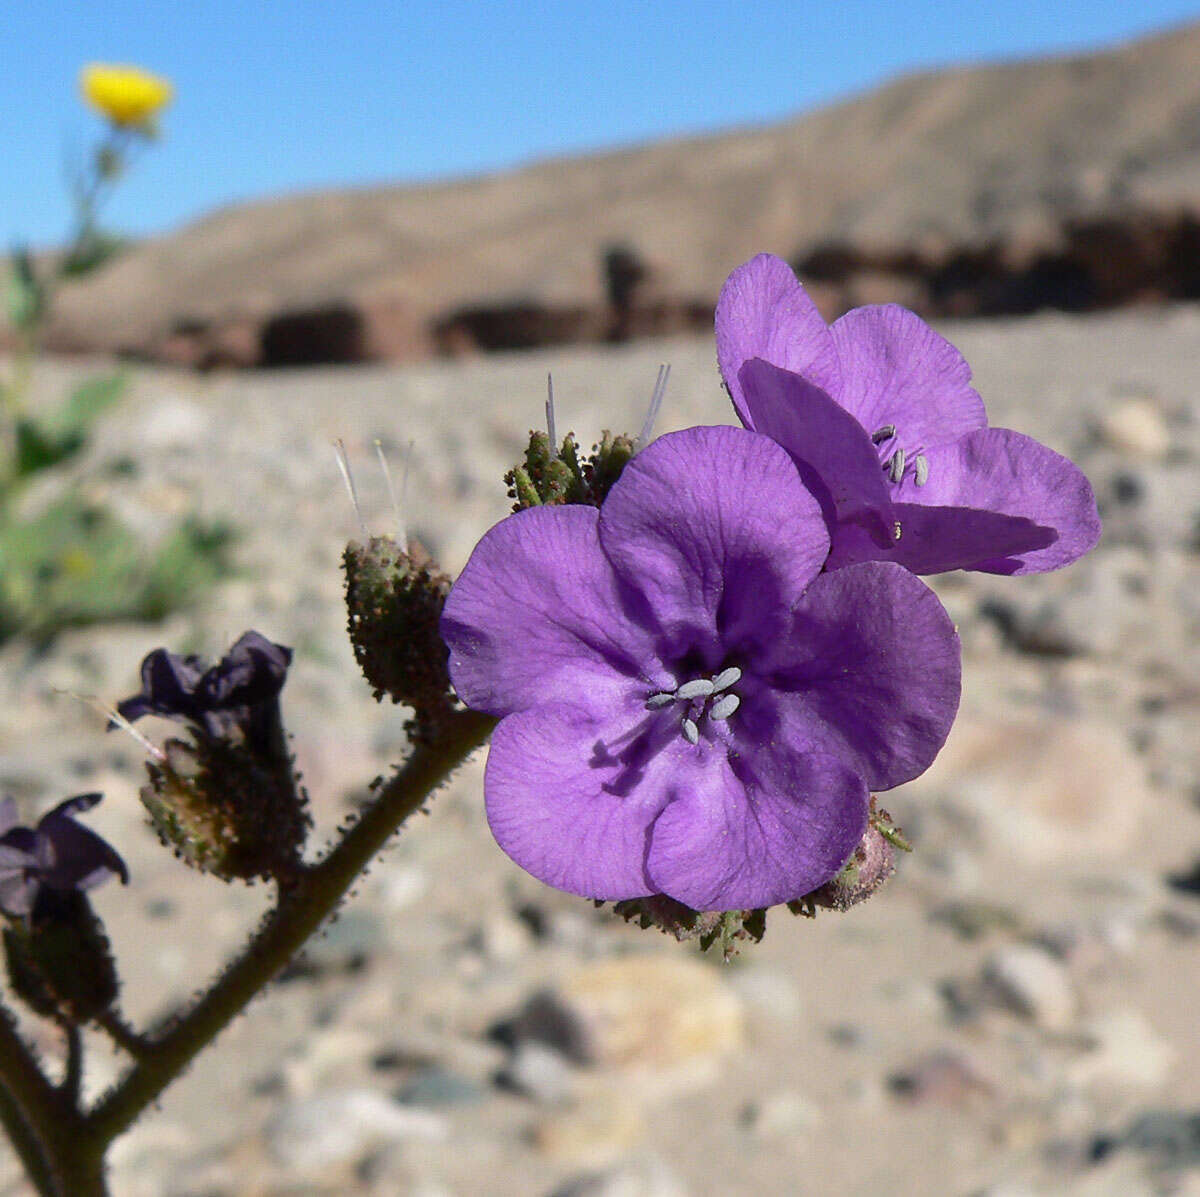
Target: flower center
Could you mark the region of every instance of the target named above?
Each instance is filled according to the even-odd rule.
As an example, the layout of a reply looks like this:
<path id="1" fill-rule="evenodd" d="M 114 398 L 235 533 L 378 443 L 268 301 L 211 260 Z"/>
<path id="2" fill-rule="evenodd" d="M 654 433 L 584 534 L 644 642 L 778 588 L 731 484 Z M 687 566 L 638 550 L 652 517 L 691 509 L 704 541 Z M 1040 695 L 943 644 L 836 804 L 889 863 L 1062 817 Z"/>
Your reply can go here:
<path id="1" fill-rule="evenodd" d="M 647 710 L 658 710 L 677 703 L 684 705 L 679 731 L 687 742 L 695 746 L 699 740 L 699 720 L 706 716 L 713 721 L 724 721 L 736 712 L 742 700 L 731 688 L 741 679 L 742 669 L 732 665 L 709 677 L 699 677 L 682 683 L 673 691 L 661 691 L 650 694 L 645 703 Z"/>
<path id="2" fill-rule="evenodd" d="M 897 444 L 897 430 L 895 424 L 886 424 L 877 429 L 872 435 L 872 441 L 880 450 L 882 467 L 893 484 L 899 484 L 905 475 L 907 466 L 911 462 L 915 483 L 918 487 L 926 485 L 929 475 L 929 467 L 928 460 L 919 450 L 909 454 Z"/>

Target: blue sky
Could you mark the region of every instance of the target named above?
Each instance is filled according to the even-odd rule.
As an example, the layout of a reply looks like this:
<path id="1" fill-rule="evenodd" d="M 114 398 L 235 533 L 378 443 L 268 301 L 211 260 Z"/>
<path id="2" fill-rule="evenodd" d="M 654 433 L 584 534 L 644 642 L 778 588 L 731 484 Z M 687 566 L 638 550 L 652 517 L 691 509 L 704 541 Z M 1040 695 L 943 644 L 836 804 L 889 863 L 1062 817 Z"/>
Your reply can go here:
<path id="1" fill-rule="evenodd" d="M 781 0 L 678 3 L 672 0 L 479 3 L 364 0 L 195 0 L 186 4 L 156 0 L 52 0 L 4 4 L 0 20 L 4 166 L 0 173 L 0 237 L 42 244 L 61 239 L 70 217 L 62 180 L 65 155 L 97 138 L 101 128 L 77 98 L 77 70 L 88 61 L 132 62 L 170 76 L 178 98 L 163 120 L 166 139 L 146 153 L 106 210 L 106 224 L 134 234 L 169 229 L 230 201 L 322 186 L 425 179 L 484 171 L 552 155 L 778 119 L 871 86 L 899 72 L 931 66 L 1096 47 L 1200 17 L 1200 2 L 1177 0 L 1002 0 L 952 4 L 945 0 Z"/>

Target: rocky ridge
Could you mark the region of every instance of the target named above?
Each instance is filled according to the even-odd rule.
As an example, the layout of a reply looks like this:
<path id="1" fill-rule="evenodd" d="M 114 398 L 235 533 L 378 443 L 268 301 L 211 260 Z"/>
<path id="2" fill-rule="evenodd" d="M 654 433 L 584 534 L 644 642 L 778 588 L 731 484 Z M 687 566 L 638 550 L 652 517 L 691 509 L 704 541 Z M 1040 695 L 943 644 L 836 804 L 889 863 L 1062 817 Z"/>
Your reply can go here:
<path id="1" fill-rule="evenodd" d="M 1119 48 L 1086 55 L 942 70 L 901 78 L 865 94 L 777 125 L 541 163 L 496 175 L 423 186 L 367 188 L 264 200 L 219 211 L 176 233 L 145 242 L 61 294 L 47 344 L 56 350 L 109 352 L 197 367 L 401 361 L 484 350 L 659 336 L 706 327 L 717 291 L 731 266 L 764 249 L 799 264 L 829 317 L 854 304 L 894 299 L 929 314 L 968 315 L 1029 311 L 1046 306 L 1077 310 L 1200 295 L 1200 27 L 1193 24 Z"/>

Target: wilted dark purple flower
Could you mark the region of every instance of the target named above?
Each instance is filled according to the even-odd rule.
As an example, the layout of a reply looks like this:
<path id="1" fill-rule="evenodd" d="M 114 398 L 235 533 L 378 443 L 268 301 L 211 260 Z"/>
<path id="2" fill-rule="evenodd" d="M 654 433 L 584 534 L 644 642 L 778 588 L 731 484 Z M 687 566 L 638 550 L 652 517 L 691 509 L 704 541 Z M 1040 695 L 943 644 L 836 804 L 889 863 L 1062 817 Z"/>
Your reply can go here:
<path id="1" fill-rule="evenodd" d="M 1026 435 L 988 426 L 982 399 L 970 385 L 971 369 L 955 348 L 910 311 L 896 305 L 873 305 L 852 310 L 829 327 L 785 261 L 763 253 L 734 271 L 725 283 L 716 312 L 718 362 L 738 415 L 747 427 L 770 435 L 793 455 L 807 481 L 822 501 L 833 539 L 828 570 L 861 560 L 889 560 L 923 575 L 959 568 L 1006 574 L 1036 573 L 1061 568 L 1093 548 L 1101 526 L 1092 489 L 1076 465 Z"/>
<path id="2" fill-rule="evenodd" d="M 16 805 L 10 797 L 0 803 L 0 910 L 13 917 L 30 916 L 44 891 L 61 893 L 88 890 L 117 875 L 127 884 L 128 871 L 121 857 L 100 837 L 78 823 L 73 816 L 89 810 L 102 800 L 101 793 L 88 793 L 71 798 L 61 803 L 42 817 L 35 829 L 17 825 Z"/>
<path id="3" fill-rule="evenodd" d="M 455 688 L 468 706 L 502 717 L 492 738 L 484 785 L 488 817 L 499 844 L 519 865 L 550 885 L 592 898 L 617 900 L 663 893 L 699 911 L 762 907 L 804 896 L 839 872 L 864 833 L 870 789 L 887 789 L 916 776 L 930 764 L 949 730 L 959 698 L 959 646 L 952 624 L 932 592 L 912 574 L 893 564 L 865 563 L 821 575 L 830 542 L 822 514 L 788 455 L 768 438 L 734 428 L 695 428 L 663 437 L 630 461 L 600 510 L 585 506 L 535 507 L 508 517 L 484 536 L 447 599 L 442 622 Z"/>
<path id="4" fill-rule="evenodd" d="M 178 655 L 159 648 L 147 655 L 141 665 L 142 691 L 118 704 L 117 711 L 130 722 L 150 713 L 188 723 L 212 739 L 227 739 L 240 734 L 253 745 L 261 746 L 271 738 L 278 722 L 277 702 L 292 658 L 292 649 L 270 642 L 255 630 L 244 633 L 219 663 L 209 668 L 199 657 Z"/>

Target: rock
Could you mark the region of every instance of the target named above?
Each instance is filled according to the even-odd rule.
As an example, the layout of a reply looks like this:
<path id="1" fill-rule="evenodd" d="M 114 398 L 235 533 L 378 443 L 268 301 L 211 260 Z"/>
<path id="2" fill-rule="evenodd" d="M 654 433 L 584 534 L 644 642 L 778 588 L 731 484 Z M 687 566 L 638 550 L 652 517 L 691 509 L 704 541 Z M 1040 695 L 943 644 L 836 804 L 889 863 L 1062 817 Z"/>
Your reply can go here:
<path id="1" fill-rule="evenodd" d="M 741 1046 L 744 1040 L 743 1002 L 713 967 L 686 957 L 635 955 L 585 965 L 568 974 L 555 989 L 534 996 L 511 1028 L 517 1041 L 532 1039 L 548 1043 L 570 1060 L 605 1067 L 643 1066 L 666 1068 L 700 1059 L 718 1057 Z"/>
<path id="2" fill-rule="evenodd" d="M 957 1106 L 974 1094 L 992 1094 L 994 1086 L 982 1074 L 974 1062 L 961 1052 L 946 1050 L 926 1054 L 904 1069 L 888 1077 L 888 1088 L 892 1094 L 915 1104 L 931 1103 Z"/>
<path id="3" fill-rule="evenodd" d="M 402 1086 L 396 1097 L 402 1104 L 429 1107 L 473 1104 L 484 1099 L 487 1094 L 473 1081 L 457 1073 L 436 1067 L 431 1067 L 423 1070 Z"/>
<path id="4" fill-rule="evenodd" d="M 177 395 L 168 395 L 157 400 L 148 410 L 141 428 L 142 442 L 146 449 L 157 451 L 174 450 L 192 452 L 209 428 L 209 419 L 200 404 Z"/>
<path id="5" fill-rule="evenodd" d="M 497 912 L 488 917 L 472 937 L 471 944 L 478 949 L 489 963 L 499 965 L 512 965 L 532 947 L 533 938 L 527 924 L 504 912 Z"/>
<path id="6" fill-rule="evenodd" d="M 1138 1012 L 1131 1010 L 1120 1010 L 1087 1020 L 1081 1028 L 1088 1053 L 1076 1061 L 1069 1070 L 1070 1079 L 1076 1084 L 1084 1086 L 1106 1084 L 1118 1086 L 1155 1087 L 1164 1081 L 1176 1057 L 1175 1049 L 1160 1037 Z"/>
<path id="7" fill-rule="evenodd" d="M 1137 397 L 1125 399 L 1103 413 L 1100 426 L 1103 439 L 1108 446 L 1117 452 L 1149 461 L 1158 461 L 1166 456 L 1171 446 L 1170 430 L 1158 406 L 1149 399 Z"/>
<path id="8" fill-rule="evenodd" d="M 795 1025 L 800 1019 L 803 1012 L 803 1004 L 797 984 L 784 972 L 760 965 L 746 965 L 731 973 L 730 984 L 746 1005 L 747 1011 L 757 1018 L 764 1018 L 781 1026 Z"/>
<path id="9" fill-rule="evenodd" d="M 1135 838 L 1152 797 L 1144 769 L 1119 727 L 1062 717 L 1039 720 L 960 720 L 938 760 L 920 784 L 935 787 L 968 818 L 976 836 L 996 851 L 1009 853 L 1031 864 L 1070 868 L 1074 862 L 1094 863 L 1119 857 Z"/>
<path id="10" fill-rule="evenodd" d="M 638 1103 L 622 1099 L 623 1095 L 612 1093 L 603 1100 L 596 1100 L 565 1113 L 549 1118 L 534 1128 L 532 1138 L 538 1151 L 549 1158 L 581 1167 L 598 1169 L 605 1168 L 626 1154 L 643 1139 L 650 1120 Z"/>
<path id="11" fill-rule="evenodd" d="M 1063 1030 L 1071 1025 L 1077 1013 L 1077 1000 L 1067 973 L 1061 964 L 1043 949 L 1029 945 L 1012 945 L 994 953 L 984 967 L 984 984 L 1001 1002 L 1017 1013 L 1047 1030 Z"/>
<path id="12" fill-rule="evenodd" d="M 354 1160 L 375 1143 L 409 1139 L 441 1140 L 449 1130 L 443 1117 L 430 1112 L 400 1105 L 372 1089 L 352 1088 L 317 1095 L 285 1106 L 270 1123 L 266 1132 L 268 1149 L 280 1164 L 296 1172 L 304 1172 Z"/>
<path id="13" fill-rule="evenodd" d="M 549 1197 L 687 1197 L 688 1189 L 665 1162 L 655 1156 L 646 1156 L 601 1172 L 591 1172 L 569 1180 L 552 1191 Z"/>
<path id="14" fill-rule="evenodd" d="M 564 1101 L 572 1092 L 574 1081 L 571 1067 L 563 1055 L 550 1046 L 535 1040 L 528 1040 L 518 1044 L 509 1062 L 497 1077 L 498 1083 L 544 1104 L 554 1104 Z"/>
<path id="15" fill-rule="evenodd" d="M 776 1139 L 804 1132 L 816 1126 L 821 1120 L 820 1111 L 812 1101 L 796 1090 L 783 1090 L 748 1103 L 741 1111 L 740 1120 L 754 1138 L 762 1140 Z"/>

